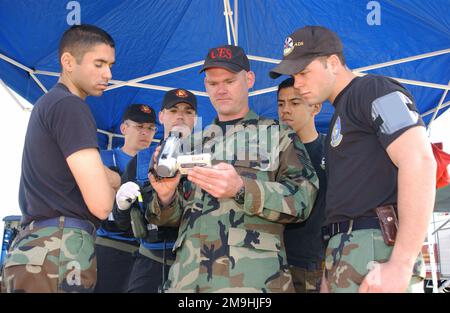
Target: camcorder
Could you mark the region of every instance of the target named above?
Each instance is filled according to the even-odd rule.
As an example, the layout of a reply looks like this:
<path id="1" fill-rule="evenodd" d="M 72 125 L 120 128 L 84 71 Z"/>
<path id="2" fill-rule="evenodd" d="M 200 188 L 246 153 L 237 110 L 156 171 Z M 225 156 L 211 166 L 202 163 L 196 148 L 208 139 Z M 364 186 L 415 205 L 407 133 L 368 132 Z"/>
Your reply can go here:
<path id="1" fill-rule="evenodd" d="M 150 167 L 149 171 L 152 171 L 155 176 L 162 178 L 167 178 L 174 177 L 178 171 L 183 175 L 187 175 L 190 169 L 196 166 L 203 167 L 211 167 L 211 155 L 207 153 L 199 154 L 182 153 L 182 133 L 177 131 L 171 131 L 166 140 L 162 143 L 159 155 L 156 160 L 156 164 L 150 163 Z"/>

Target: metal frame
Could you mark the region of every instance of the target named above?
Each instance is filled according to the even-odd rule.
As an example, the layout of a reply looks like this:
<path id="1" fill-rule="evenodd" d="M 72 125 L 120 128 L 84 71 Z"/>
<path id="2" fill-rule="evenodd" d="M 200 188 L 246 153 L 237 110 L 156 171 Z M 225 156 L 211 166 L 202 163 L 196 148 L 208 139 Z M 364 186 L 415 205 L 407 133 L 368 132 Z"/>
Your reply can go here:
<path id="1" fill-rule="evenodd" d="M 155 90 L 167 91 L 176 87 L 147 84 L 141 82 L 143 81 L 171 74 L 202 65 L 204 61 L 198 61 L 192 63 L 124 81 L 120 80 L 110 80 L 111 85 L 105 90 L 105 92 L 125 86 Z M 443 103 L 444 100 L 450 88 L 450 82 L 446 85 L 429 82 L 406 79 L 394 77 L 390 77 L 402 83 L 424 87 L 440 89 L 444 92 L 437 106 L 431 110 L 426 112 L 420 116 L 424 117 L 432 113 L 433 115 L 428 125 L 428 130 L 436 118 L 440 109 L 444 108 L 450 105 L 450 101 Z M 223 0 L 225 21 L 228 44 L 238 45 L 238 0 L 234 0 L 234 11 L 233 11 L 229 0 Z M 355 75 L 360 76 L 367 75 L 366 71 L 418 60 L 446 54 L 450 54 L 450 48 L 390 61 L 357 68 L 352 70 Z M 59 73 L 55 72 L 32 69 L 5 55 L 0 53 L 0 58 L 22 69 L 27 72 L 41 89 L 46 93 L 48 91 L 36 75 L 42 75 L 59 77 Z M 278 64 L 281 60 L 251 55 L 247 56 L 251 60 L 273 64 Z M 250 97 L 277 91 L 277 86 L 266 88 L 249 92 Z M 189 90 L 196 95 L 203 97 L 208 97 L 207 92 L 195 90 Z M 109 137 L 111 133 L 101 130 L 97 130 L 102 133 L 107 133 Z M 116 134 L 112 134 L 112 136 L 121 136 Z"/>

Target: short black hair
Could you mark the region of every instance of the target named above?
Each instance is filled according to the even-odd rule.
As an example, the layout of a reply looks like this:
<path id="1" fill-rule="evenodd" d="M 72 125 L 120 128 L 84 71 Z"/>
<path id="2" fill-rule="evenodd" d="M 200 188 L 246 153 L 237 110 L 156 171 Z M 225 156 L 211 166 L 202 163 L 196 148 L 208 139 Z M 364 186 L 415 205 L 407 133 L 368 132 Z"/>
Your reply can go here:
<path id="1" fill-rule="evenodd" d="M 278 96 L 281 90 L 284 89 L 291 87 L 295 87 L 294 86 L 295 81 L 293 77 L 289 77 L 291 78 L 286 79 L 279 84 L 278 87 L 277 96 Z"/>
<path id="2" fill-rule="evenodd" d="M 91 49 L 94 46 L 98 44 L 104 44 L 108 45 L 112 48 L 115 48 L 115 44 L 113 39 L 107 32 L 97 26 L 86 24 L 80 25 L 75 25 L 66 30 L 63 35 L 60 42 L 59 49 L 59 60 L 64 52 L 68 52 L 73 55 L 76 59 L 77 63 L 80 63 L 85 53 Z"/>

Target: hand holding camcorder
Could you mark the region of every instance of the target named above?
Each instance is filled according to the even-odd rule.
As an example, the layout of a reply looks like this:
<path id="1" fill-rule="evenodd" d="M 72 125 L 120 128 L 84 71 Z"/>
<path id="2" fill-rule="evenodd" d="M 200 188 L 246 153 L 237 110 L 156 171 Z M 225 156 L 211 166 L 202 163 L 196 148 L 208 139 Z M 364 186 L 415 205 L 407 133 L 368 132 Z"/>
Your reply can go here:
<path id="1" fill-rule="evenodd" d="M 175 131 L 171 131 L 166 140 L 162 143 L 159 154 L 156 158 L 155 164 L 151 163 L 150 166 L 150 170 L 154 170 L 157 177 L 165 178 L 174 177 L 178 171 L 183 175 L 187 175 L 190 169 L 196 166 L 205 167 L 211 167 L 211 154 L 199 154 L 195 155 L 189 154 L 183 154 L 182 147 L 182 132 Z"/>

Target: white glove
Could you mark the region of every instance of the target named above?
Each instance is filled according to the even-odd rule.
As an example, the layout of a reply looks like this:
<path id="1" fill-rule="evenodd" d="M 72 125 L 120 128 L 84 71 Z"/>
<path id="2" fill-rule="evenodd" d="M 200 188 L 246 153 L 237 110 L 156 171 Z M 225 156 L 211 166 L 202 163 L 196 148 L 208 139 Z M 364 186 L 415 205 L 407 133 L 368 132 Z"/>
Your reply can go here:
<path id="1" fill-rule="evenodd" d="M 117 205 L 120 210 L 128 210 L 133 202 L 134 202 L 139 195 L 140 193 L 140 186 L 135 183 L 130 181 L 122 185 L 119 189 L 116 194 L 116 201 Z"/>

